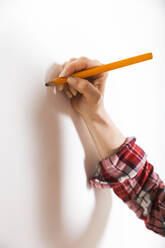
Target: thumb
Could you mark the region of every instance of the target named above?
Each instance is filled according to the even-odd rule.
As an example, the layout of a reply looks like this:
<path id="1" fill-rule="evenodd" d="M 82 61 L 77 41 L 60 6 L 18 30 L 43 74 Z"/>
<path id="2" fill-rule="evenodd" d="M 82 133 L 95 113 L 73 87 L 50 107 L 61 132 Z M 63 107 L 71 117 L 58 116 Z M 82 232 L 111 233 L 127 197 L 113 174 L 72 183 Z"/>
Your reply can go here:
<path id="1" fill-rule="evenodd" d="M 88 80 L 77 77 L 73 77 L 69 76 L 68 78 L 67 76 L 67 80 L 68 84 L 80 93 L 84 95 L 84 96 L 87 100 L 89 102 L 99 102 L 97 101 L 101 98 L 101 94 L 100 92 L 93 84 L 88 81 Z"/>

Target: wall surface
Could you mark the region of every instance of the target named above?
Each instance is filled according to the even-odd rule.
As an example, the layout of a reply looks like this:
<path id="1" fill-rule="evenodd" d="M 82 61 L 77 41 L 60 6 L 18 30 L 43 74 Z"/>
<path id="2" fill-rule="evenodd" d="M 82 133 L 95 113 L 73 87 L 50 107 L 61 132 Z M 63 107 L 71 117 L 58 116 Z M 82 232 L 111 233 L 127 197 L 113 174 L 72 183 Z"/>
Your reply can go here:
<path id="1" fill-rule="evenodd" d="M 92 140 L 84 123 L 79 115 L 75 113 L 70 104 L 70 100 L 63 94 L 52 90 L 45 87 L 43 82 L 48 79 L 57 75 L 61 64 L 73 57 L 87 56 L 92 59 L 99 59 L 103 64 L 149 52 L 153 53 L 153 60 L 109 72 L 109 76 L 106 84 L 105 103 L 106 109 L 125 136 L 136 136 L 137 142 L 146 152 L 149 160 L 154 166 L 155 170 L 165 182 L 165 163 L 164 159 L 165 145 L 165 134 L 164 130 L 165 122 L 165 76 L 164 72 L 165 56 L 165 2 L 161 0 L 116 0 L 88 1 L 72 0 L 68 1 L 46 0 L 0 0 L 0 77 L 1 81 L 0 100 L 0 118 L 1 122 L 0 139 L 0 248 L 98 248 L 140 247 L 161 248 L 165 247 L 164 239 L 151 231 L 147 230 L 143 222 L 110 190 L 92 190 L 87 183 L 87 179 L 93 172 L 89 166 L 99 163 L 99 157 Z"/>

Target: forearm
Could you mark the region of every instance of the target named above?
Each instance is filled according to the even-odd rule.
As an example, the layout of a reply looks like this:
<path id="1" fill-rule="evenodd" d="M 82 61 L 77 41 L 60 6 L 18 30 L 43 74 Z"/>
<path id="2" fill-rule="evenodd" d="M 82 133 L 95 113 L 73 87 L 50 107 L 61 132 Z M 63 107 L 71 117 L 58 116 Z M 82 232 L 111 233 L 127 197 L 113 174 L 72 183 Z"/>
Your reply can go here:
<path id="1" fill-rule="evenodd" d="M 135 143 L 136 139 L 135 137 L 127 137 L 126 139 L 112 121 L 110 117 L 103 107 L 97 114 L 89 118 L 83 118 L 95 143 L 97 149 L 101 157 L 95 172 L 93 176 L 89 178 L 91 186 L 99 189 L 106 188 L 113 188 L 115 194 L 127 204 L 129 208 L 135 212 L 137 217 L 144 221 L 147 228 L 165 237 L 165 185 L 158 175 L 154 170 L 153 166 L 147 161 L 145 152 Z"/>
<path id="2" fill-rule="evenodd" d="M 103 106 L 101 106 L 101 107 L 98 111 L 98 113 L 96 113 L 92 116 L 88 117 L 83 117 L 88 129 L 95 144 L 97 150 L 101 158 L 102 159 L 103 159 L 113 154 L 118 151 L 125 140 L 126 139 L 119 129 L 115 125 Z"/>

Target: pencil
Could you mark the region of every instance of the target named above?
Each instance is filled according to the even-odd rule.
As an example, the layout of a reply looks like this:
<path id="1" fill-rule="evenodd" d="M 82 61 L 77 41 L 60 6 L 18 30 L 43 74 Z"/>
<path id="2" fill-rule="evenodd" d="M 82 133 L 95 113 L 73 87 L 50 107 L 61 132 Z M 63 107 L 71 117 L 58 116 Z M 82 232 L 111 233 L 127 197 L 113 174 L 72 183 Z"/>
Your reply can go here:
<path id="1" fill-rule="evenodd" d="M 91 76 L 94 76 L 101 73 L 112 70 L 120 68 L 126 66 L 141 62 L 148 60 L 153 58 L 153 57 L 152 53 L 148 53 L 144 54 L 132 57 L 118 61 L 107 64 L 104 64 L 99 66 L 93 67 L 89 69 L 78 72 L 76 72 L 69 76 L 75 77 L 86 78 L 87 78 Z M 47 83 L 44 85 L 49 86 L 54 86 L 57 84 L 63 84 L 67 82 L 67 77 L 58 77 Z"/>

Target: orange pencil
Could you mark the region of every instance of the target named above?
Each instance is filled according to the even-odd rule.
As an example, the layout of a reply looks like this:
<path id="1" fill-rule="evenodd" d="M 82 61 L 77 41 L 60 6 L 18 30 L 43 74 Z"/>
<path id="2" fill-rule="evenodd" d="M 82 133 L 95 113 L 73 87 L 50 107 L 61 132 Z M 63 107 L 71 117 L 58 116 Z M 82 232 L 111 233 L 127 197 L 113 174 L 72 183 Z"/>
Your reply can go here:
<path id="1" fill-rule="evenodd" d="M 119 68 L 130 65 L 148 60 L 153 58 L 153 57 L 152 53 L 147 53 L 145 54 L 144 54 L 129 58 L 115 62 L 98 66 L 94 67 L 93 67 L 89 69 L 74 73 L 71 76 L 75 77 L 74 76 L 82 78 L 88 78 L 88 77 L 96 75 L 101 73 Z M 58 77 L 47 83 L 44 85 L 49 86 L 54 86 L 57 84 L 63 84 L 67 82 L 67 77 Z"/>

